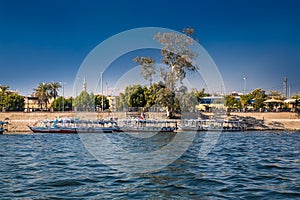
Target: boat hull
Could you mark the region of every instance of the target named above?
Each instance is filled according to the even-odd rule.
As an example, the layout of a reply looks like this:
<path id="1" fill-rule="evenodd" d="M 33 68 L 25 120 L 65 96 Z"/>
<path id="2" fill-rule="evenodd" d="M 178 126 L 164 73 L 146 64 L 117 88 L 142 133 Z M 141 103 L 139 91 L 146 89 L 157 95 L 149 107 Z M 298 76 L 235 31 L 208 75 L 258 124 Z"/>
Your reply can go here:
<path id="1" fill-rule="evenodd" d="M 74 127 L 74 129 L 70 129 L 56 128 L 40 128 L 30 127 L 29 125 L 29 129 L 34 133 L 73 133 L 73 134 L 77 133 L 77 131 Z"/>
<path id="2" fill-rule="evenodd" d="M 29 125 L 29 129 L 34 133 L 66 133 L 70 134 L 85 133 L 111 133 L 115 130 L 117 130 L 118 129 L 112 128 L 90 128 L 86 129 L 74 128 L 52 128 L 34 127 L 30 127 Z"/>
<path id="3" fill-rule="evenodd" d="M 117 131 L 113 131 L 116 132 L 174 132 L 175 130 L 176 129 L 171 127 L 155 128 L 136 128 L 124 127 Z"/>

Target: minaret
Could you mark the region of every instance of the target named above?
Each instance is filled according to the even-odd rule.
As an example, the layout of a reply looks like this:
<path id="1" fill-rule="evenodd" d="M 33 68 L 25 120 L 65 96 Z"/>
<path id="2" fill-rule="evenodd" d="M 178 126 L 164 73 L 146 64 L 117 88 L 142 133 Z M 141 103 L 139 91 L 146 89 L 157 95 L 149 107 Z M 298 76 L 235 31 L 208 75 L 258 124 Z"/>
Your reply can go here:
<path id="1" fill-rule="evenodd" d="M 83 91 L 86 91 L 87 87 L 86 81 L 86 77 L 84 77 L 83 86 Z"/>

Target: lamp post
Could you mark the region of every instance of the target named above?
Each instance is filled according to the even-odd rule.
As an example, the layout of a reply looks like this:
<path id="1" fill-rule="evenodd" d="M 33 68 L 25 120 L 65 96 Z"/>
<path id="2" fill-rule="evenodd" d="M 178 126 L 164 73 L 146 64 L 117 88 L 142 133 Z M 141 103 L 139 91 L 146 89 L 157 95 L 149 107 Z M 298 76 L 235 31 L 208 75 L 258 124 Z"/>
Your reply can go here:
<path id="1" fill-rule="evenodd" d="M 101 86 L 102 100 L 102 113 L 104 109 L 104 104 L 103 100 L 104 102 L 103 91 L 103 72 L 101 72 Z"/>
<path id="2" fill-rule="evenodd" d="M 246 83 L 247 77 L 242 78 L 244 79 L 244 92 L 243 92 L 245 96 L 246 94 Z"/>
<path id="3" fill-rule="evenodd" d="M 67 83 L 65 82 L 60 82 L 62 85 L 62 112 L 64 112 L 64 85 Z"/>
<path id="4" fill-rule="evenodd" d="M 63 92 L 62 105 L 62 112 L 64 112 L 64 84 L 63 82 L 62 88 Z"/>

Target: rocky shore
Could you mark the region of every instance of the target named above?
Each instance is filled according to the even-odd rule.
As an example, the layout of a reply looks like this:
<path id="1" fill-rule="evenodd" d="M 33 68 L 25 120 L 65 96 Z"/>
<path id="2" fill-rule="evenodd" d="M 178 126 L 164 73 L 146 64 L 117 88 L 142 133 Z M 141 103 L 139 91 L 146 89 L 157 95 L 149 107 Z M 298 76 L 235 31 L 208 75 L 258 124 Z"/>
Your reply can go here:
<path id="1" fill-rule="evenodd" d="M 37 121 L 47 119 L 54 119 L 60 117 L 65 117 L 69 118 L 72 117 L 84 119 L 93 119 L 97 118 L 100 119 L 105 118 L 107 119 L 111 117 L 116 118 L 123 118 L 130 117 L 127 112 L 111 113 L 88 113 L 58 112 L 49 113 L 47 112 L 35 112 L 31 113 L 13 112 L 6 113 L 0 113 L 0 122 L 6 119 L 9 123 L 8 128 L 8 133 L 31 133 L 27 125 L 32 125 Z M 231 113 L 227 115 L 227 119 L 237 120 L 241 120 L 245 122 L 247 126 L 247 130 L 276 130 L 295 131 L 300 130 L 300 118 L 299 114 L 287 112 L 261 113 L 255 113 L 249 112 L 245 113 L 241 112 L 239 113 Z M 148 113 L 148 118 L 160 119 L 165 118 L 165 113 Z M 208 118 L 213 115 L 210 113 L 202 113 L 201 115 Z M 196 117 L 199 115 L 197 113 Z"/>

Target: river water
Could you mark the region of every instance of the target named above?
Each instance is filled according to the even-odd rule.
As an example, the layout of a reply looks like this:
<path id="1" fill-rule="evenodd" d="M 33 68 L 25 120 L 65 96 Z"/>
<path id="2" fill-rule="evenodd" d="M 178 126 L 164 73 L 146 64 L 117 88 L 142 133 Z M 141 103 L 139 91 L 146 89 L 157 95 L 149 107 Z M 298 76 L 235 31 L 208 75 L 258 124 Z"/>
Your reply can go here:
<path id="1" fill-rule="evenodd" d="M 216 144 L 205 157 L 199 157 L 199 152 L 205 133 L 197 133 L 188 150 L 174 162 L 164 167 L 158 171 L 143 173 L 119 170 L 104 164 L 89 153 L 83 144 L 81 136 L 74 134 L 34 134 L 0 135 L 0 199 L 300 199 L 300 132 L 237 132 L 235 133 L 222 133 L 218 139 Z M 155 140 L 145 140 L 141 137 L 137 140 L 124 139 L 120 140 L 120 134 L 111 134 L 109 139 L 114 140 L 114 144 L 124 148 L 124 142 L 128 148 L 139 150 L 143 146 L 161 148 L 159 141 L 170 142 L 174 134 L 164 134 L 157 136 Z M 112 160 L 119 159 L 118 152 L 107 152 Z M 142 160 L 136 160 L 136 164 L 144 162 Z"/>

